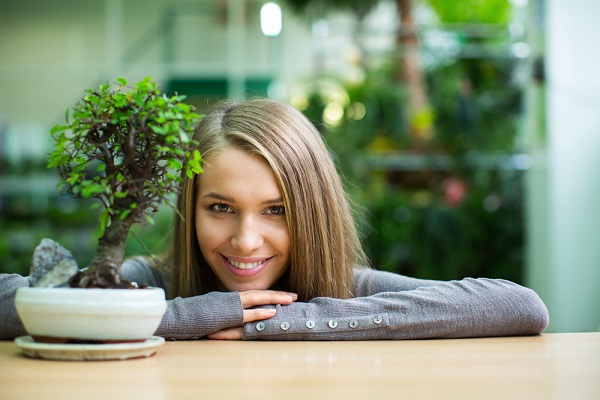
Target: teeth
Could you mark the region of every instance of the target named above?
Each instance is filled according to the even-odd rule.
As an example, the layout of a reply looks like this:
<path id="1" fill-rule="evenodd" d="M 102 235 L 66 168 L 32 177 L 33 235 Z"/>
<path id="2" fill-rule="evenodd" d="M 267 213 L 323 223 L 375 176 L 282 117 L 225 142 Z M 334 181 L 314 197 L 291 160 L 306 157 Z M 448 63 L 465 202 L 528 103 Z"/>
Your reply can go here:
<path id="1" fill-rule="evenodd" d="M 235 261 L 231 259 L 228 259 L 228 262 L 235 267 L 239 269 L 252 269 L 257 267 L 262 264 L 266 261 L 266 259 L 256 262 L 249 263 L 239 262 Z"/>

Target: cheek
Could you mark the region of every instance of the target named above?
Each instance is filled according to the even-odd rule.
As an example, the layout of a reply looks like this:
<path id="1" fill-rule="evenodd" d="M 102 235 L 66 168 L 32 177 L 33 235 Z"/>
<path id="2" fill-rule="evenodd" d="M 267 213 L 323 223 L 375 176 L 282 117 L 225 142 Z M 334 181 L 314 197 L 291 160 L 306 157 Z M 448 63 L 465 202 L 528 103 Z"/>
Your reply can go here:
<path id="1" fill-rule="evenodd" d="M 223 227 L 218 224 L 212 223 L 205 218 L 198 216 L 196 219 L 196 236 L 199 247 L 205 259 L 209 261 L 214 249 L 225 240 L 225 234 L 223 231 Z"/>
<path id="2" fill-rule="evenodd" d="M 283 254 L 289 259 L 290 255 L 291 243 L 289 231 L 286 223 L 283 223 L 272 230 L 272 242 L 277 248 L 277 250 Z"/>

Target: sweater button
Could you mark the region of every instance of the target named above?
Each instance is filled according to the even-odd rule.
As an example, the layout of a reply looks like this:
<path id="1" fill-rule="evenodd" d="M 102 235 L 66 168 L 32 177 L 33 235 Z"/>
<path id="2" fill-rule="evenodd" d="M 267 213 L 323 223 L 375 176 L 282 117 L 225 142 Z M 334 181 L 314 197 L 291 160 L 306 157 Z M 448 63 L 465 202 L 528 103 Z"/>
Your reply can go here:
<path id="1" fill-rule="evenodd" d="M 328 326 L 333 329 L 337 327 L 338 326 L 338 322 L 334 320 L 331 320 L 328 322 Z"/>
<path id="2" fill-rule="evenodd" d="M 315 322 L 311 320 L 308 320 L 306 323 L 306 327 L 310 329 L 314 328 L 315 326 Z"/>
<path id="3" fill-rule="evenodd" d="M 288 330 L 290 326 L 289 322 L 282 322 L 280 326 L 281 329 L 285 331 Z"/>
<path id="4" fill-rule="evenodd" d="M 352 328 L 356 328 L 358 325 L 358 321 L 354 319 L 349 322 L 349 326 Z"/>
<path id="5" fill-rule="evenodd" d="M 374 317 L 373 322 L 376 324 L 380 324 L 383 320 L 382 316 L 381 316 L 377 315 L 379 316 Z"/>
<path id="6" fill-rule="evenodd" d="M 259 322 L 256 326 L 257 331 L 261 332 L 264 331 L 265 327 L 265 323 L 263 322 Z"/>

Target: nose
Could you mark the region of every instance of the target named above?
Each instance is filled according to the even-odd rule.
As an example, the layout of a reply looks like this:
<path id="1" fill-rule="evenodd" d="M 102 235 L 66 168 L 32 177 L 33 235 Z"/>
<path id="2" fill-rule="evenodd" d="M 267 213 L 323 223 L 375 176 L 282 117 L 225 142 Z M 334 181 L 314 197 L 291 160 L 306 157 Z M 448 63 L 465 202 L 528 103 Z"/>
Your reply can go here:
<path id="1" fill-rule="evenodd" d="M 247 217 L 242 217 L 239 222 L 237 227 L 231 239 L 231 246 L 243 254 L 249 254 L 258 249 L 264 244 L 264 238 L 260 223 L 254 218 L 249 216 Z"/>

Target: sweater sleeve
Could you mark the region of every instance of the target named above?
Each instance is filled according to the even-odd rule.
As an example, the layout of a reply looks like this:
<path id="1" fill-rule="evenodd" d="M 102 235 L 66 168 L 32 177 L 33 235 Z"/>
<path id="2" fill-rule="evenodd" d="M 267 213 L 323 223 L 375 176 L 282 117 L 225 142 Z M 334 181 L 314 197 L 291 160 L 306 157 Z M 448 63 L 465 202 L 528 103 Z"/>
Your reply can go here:
<path id="1" fill-rule="evenodd" d="M 208 294 L 186 298 L 179 297 L 167 301 L 167 310 L 155 334 L 170 339 L 184 340 L 189 339 L 198 339 L 209 334 L 234 326 L 241 326 L 243 322 L 243 309 L 238 292 L 212 292 Z M 150 266 L 146 259 L 142 257 L 127 259 L 122 266 L 122 273 L 126 279 L 141 284 L 163 288 L 168 294 L 169 288 L 169 277 L 162 272 Z"/>
<path id="2" fill-rule="evenodd" d="M 316 298 L 306 303 L 297 302 L 286 306 L 276 306 L 277 314 L 269 320 L 244 324 L 244 340 L 361 340 L 451 338 L 521 335 L 539 334 L 547 327 L 549 319 L 547 309 L 539 297 L 532 290 L 505 280 L 479 279 L 468 278 L 449 282 L 421 280 L 378 271 L 369 270 L 355 273 L 357 297 L 350 299 Z"/>
<path id="3" fill-rule="evenodd" d="M 26 332 L 17 313 L 14 301 L 17 289 L 21 287 L 29 287 L 29 278 L 16 274 L 0 274 L 0 340 L 11 340 L 19 336 L 26 335 Z"/>
<path id="4" fill-rule="evenodd" d="M 202 337 L 229 327 L 239 326 L 243 325 L 243 310 L 238 292 L 212 292 L 204 295 L 185 298 L 177 298 L 167 301 L 168 305 L 167 310 L 155 334 L 170 339 L 184 340 L 191 339 L 198 339 Z"/>

